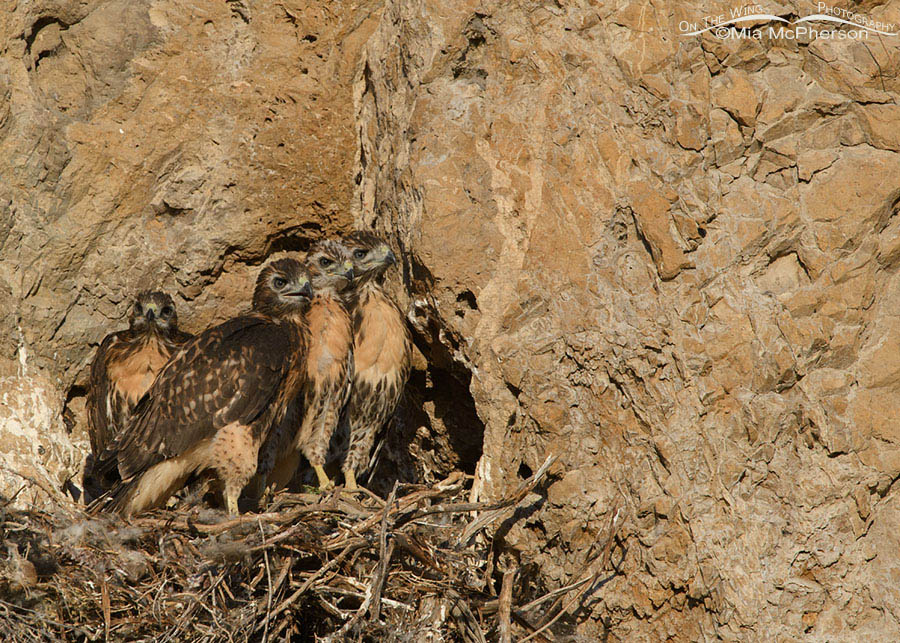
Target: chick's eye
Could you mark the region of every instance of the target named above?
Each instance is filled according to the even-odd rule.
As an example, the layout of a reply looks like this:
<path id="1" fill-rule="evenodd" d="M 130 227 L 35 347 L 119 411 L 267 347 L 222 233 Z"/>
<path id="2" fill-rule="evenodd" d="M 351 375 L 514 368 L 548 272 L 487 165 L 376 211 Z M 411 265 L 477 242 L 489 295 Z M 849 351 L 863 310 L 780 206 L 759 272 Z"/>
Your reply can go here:
<path id="1" fill-rule="evenodd" d="M 273 280 L 273 286 L 278 289 L 282 288 L 286 285 L 287 281 L 283 278 L 279 276 L 276 276 Z"/>
<path id="2" fill-rule="evenodd" d="M 354 258 L 359 259 L 361 259 L 365 257 L 366 253 L 366 251 L 362 249 L 356 249 L 353 254 Z"/>
<path id="3" fill-rule="evenodd" d="M 335 262 L 329 258 L 325 257 L 321 257 L 319 261 L 319 264 L 323 267 L 327 267 L 333 264 Z"/>
<path id="4" fill-rule="evenodd" d="M 174 311 L 172 307 L 168 305 L 167 305 L 162 308 L 161 312 L 163 316 L 167 316 L 167 317 L 172 315 Z"/>

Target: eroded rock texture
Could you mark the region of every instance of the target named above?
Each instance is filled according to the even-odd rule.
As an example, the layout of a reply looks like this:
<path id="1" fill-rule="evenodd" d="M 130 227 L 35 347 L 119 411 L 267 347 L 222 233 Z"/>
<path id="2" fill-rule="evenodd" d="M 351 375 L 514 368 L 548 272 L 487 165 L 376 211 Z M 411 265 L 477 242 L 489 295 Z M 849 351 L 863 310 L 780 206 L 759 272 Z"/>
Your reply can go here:
<path id="1" fill-rule="evenodd" d="M 589 638 L 608 632 L 625 640 L 897 638 L 900 634 L 900 604 L 895 579 L 900 569 L 900 502 L 892 484 L 900 475 L 900 358 L 900 266 L 898 38 L 863 41 L 721 40 L 678 36 L 678 22 L 729 11 L 725 3 L 464 2 L 452 4 L 407 0 L 388 2 L 383 19 L 366 48 L 365 73 L 358 86 L 362 155 L 361 212 L 383 230 L 394 231 L 409 255 L 406 271 L 421 328 L 420 340 L 471 375 L 470 390 L 484 429 L 483 457 L 478 466 L 481 497 L 494 498 L 534 470 L 550 451 L 561 454 L 557 480 L 526 517 L 498 536 L 552 587 L 579 577 L 617 507 L 625 514 L 619 572 L 577 611 L 570 628 Z M 900 24 L 900 4 L 865 3 L 871 19 Z M 766 4 L 764 8 L 789 18 L 811 13 L 804 3 Z"/>
<path id="2" fill-rule="evenodd" d="M 475 472 L 478 498 L 498 498 L 556 452 L 553 483 L 497 533 L 498 546 L 521 563 L 516 601 L 578 579 L 606 539 L 615 512 L 619 536 L 602 584 L 558 624 L 557 635 L 626 640 L 891 640 L 900 638 L 900 502 L 893 483 L 900 477 L 900 220 L 899 37 L 862 40 L 724 40 L 678 36 L 678 23 L 729 12 L 730 3 L 538 2 L 392 0 L 333 4 L 297 2 L 6 2 L 0 14 L 0 364 L 2 400 L 0 447 L 58 485 L 77 472 L 85 369 L 101 336 L 123 324 L 131 291 L 160 286 L 174 294 L 187 330 L 196 331 L 246 305 L 253 274 L 266 255 L 363 221 L 387 233 L 406 254 L 395 290 L 409 311 L 423 359 L 382 461 L 406 477 L 427 481 L 458 468 Z M 900 24 L 900 4 L 874 1 L 853 8 L 882 23 Z M 765 3 L 764 10 L 792 19 L 812 12 L 805 2 Z"/>
<path id="3" fill-rule="evenodd" d="M 54 407 L 53 420 L 22 429 L 33 444 L 61 428 L 64 405 L 74 439 L 83 439 L 83 389 L 95 346 L 109 331 L 125 328 L 133 294 L 145 288 L 162 288 L 174 296 L 183 327 L 194 332 L 248 307 L 256 269 L 272 251 L 301 249 L 305 240 L 350 227 L 356 141 L 351 83 L 362 44 L 377 22 L 377 3 L 343 2 L 339 10 L 311 3 L 132 1 L 61 2 L 4 2 L 0 11 L 0 322 L 0 375 L 22 372 L 50 380 L 57 390 L 41 399 Z M 77 474 L 77 468 L 53 466 L 50 471 L 56 483 Z M 0 455 L 17 451 L 6 430 L 0 436 Z M 0 392 L 19 400 L 19 387 L 4 384 Z"/>

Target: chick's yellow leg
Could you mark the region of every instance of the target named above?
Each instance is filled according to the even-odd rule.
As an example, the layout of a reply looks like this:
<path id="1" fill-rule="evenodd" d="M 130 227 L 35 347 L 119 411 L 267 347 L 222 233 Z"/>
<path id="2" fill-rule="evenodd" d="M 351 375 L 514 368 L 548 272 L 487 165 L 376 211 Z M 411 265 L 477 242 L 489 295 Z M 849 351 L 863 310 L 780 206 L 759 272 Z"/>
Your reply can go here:
<path id="1" fill-rule="evenodd" d="M 322 465 L 315 464 L 313 468 L 317 476 L 318 481 L 318 485 L 321 490 L 327 490 L 333 488 L 334 484 L 328 477 Z"/>
<path id="2" fill-rule="evenodd" d="M 226 484 L 224 492 L 226 504 L 226 509 L 229 514 L 236 517 L 239 514 L 238 501 L 241 491 L 241 487 L 236 488 L 232 485 Z"/>

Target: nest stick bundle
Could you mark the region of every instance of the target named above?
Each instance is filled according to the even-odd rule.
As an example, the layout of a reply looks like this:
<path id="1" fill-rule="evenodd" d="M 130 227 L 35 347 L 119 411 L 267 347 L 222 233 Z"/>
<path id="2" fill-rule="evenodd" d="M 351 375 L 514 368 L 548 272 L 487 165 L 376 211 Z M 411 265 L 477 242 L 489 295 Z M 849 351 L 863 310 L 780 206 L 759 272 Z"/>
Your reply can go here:
<path id="1" fill-rule="evenodd" d="M 396 484 L 386 501 L 364 490 L 353 496 L 336 490 L 327 494 L 279 493 L 266 513 L 231 517 L 199 507 L 174 513 L 162 509 L 125 522 L 113 515 L 90 516 L 61 504 L 55 512 L 5 512 L 0 515 L 0 533 L 8 550 L 0 572 L 0 641 L 100 641 L 107 640 L 218 641 L 348 640 L 381 641 L 454 640 L 553 640 L 551 625 L 599 584 L 615 535 L 615 524 L 587 572 L 577 582 L 525 602 L 514 597 L 515 567 L 498 573 L 489 532 L 533 497 L 553 458 L 508 497 L 497 503 L 465 503 L 472 478 L 459 472 L 432 486 Z"/>

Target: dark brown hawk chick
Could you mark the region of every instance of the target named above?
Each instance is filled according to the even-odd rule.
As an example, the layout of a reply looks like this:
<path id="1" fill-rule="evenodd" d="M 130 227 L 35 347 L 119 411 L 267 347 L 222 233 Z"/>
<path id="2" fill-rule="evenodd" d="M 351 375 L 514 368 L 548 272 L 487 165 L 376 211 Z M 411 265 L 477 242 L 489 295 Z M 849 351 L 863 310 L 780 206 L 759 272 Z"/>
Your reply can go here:
<path id="1" fill-rule="evenodd" d="M 177 329 L 177 316 L 173 300 L 168 294 L 157 292 L 140 292 L 133 306 L 128 329 L 110 334 L 102 341 L 91 366 L 87 402 L 88 430 L 93 454 L 96 459 L 125 424 L 131 411 L 151 386 L 157 374 L 175 350 L 192 336 Z"/>
<path id="2" fill-rule="evenodd" d="M 293 259 L 282 259 L 265 266 L 258 277 L 253 299 L 255 312 L 226 321 L 199 334 L 177 352 L 159 374 L 149 391 L 136 407 L 127 426 L 111 444 L 104 455 L 105 467 L 117 466 L 122 482 L 92 507 L 113 510 L 128 516 L 161 504 L 186 482 L 189 475 L 209 468 L 222 480 L 227 510 L 234 515 L 238 512 L 237 500 L 244 486 L 257 473 L 259 451 L 265 446 L 273 427 L 282 421 L 289 404 L 303 390 L 308 337 L 306 314 L 312 294 L 309 277 L 302 265 Z M 268 471 L 258 471 L 264 480 Z"/>
<path id="3" fill-rule="evenodd" d="M 342 414 L 342 423 L 346 423 L 350 442 L 343 466 L 346 488 L 357 489 L 356 475 L 366 468 L 377 432 L 391 417 L 403 391 L 410 369 L 411 342 L 402 312 L 382 288 L 385 270 L 397 261 L 389 247 L 380 237 L 368 232 L 355 232 L 342 242 L 353 258 L 355 275 L 348 299 L 351 309 L 354 335 L 353 346 L 354 372 L 350 396 Z"/>
<path id="4" fill-rule="evenodd" d="M 270 480 L 274 489 L 287 485 L 297 470 L 300 452 L 308 459 L 317 476 L 319 487 L 325 489 L 334 486 L 323 469 L 332 435 L 338 423 L 340 413 L 348 398 L 353 370 L 351 319 L 341 293 L 349 286 L 353 277 L 353 262 L 348 251 L 338 241 L 326 240 L 317 243 L 309 251 L 305 264 L 310 276 L 314 293 L 308 314 L 309 344 L 306 365 L 306 383 L 303 393 L 303 410 L 290 412 L 287 422 L 296 422 L 290 430 L 292 439 L 290 448 L 281 452 Z M 302 418 L 302 423 L 297 423 L 297 418 Z"/>

